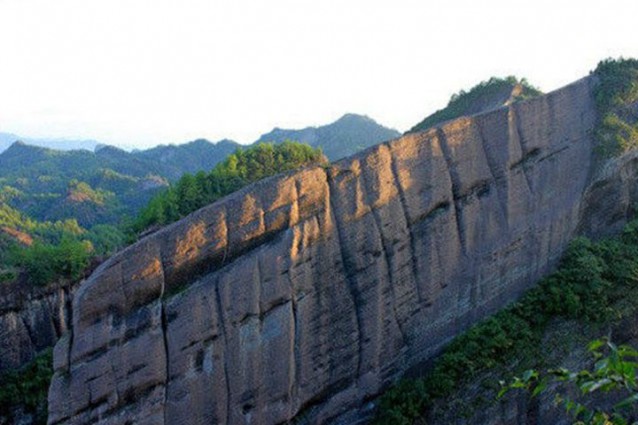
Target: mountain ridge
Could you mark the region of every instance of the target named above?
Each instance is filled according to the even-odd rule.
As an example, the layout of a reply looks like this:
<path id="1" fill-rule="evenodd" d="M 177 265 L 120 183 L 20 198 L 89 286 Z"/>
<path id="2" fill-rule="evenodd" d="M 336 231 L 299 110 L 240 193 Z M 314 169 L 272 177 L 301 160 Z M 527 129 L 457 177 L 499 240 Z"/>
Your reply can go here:
<path id="1" fill-rule="evenodd" d="M 300 129 L 285 129 L 277 127 L 267 133 L 261 135 L 255 143 L 272 141 L 277 142 L 282 142 L 287 139 L 307 143 L 313 147 L 321 147 L 325 155 L 331 160 L 337 160 L 353 154 L 358 151 L 383 141 L 390 140 L 400 136 L 398 131 L 381 125 L 368 116 L 350 113 L 346 113 L 338 119 L 330 124 L 318 126 L 310 126 Z"/>

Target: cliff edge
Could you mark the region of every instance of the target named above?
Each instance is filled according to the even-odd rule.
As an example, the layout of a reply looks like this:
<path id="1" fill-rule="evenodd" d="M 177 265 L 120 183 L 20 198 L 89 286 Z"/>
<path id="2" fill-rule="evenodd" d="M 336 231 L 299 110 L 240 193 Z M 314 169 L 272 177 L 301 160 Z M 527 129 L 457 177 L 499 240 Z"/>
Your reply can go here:
<path id="1" fill-rule="evenodd" d="M 58 342 L 54 355 L 55 374 L 49 393 L 49 423 L 148 424 L 281 424 L 301 415 L 306 423 L 324 423 L 361 406 L 401 374 L 431 357 L 453 336 L 512 301 L 553 268 L 568 243 L 577 233 L 595 234 L 622 226 L 635 200 L 636 160 L 629 154 L 611 161 L 594 179 L 592 130 L 597 120 L 590 77 L 544 96 L 513 104 L 384 143 L 327 167 L 313 167 L 267 179 L 229 196 L 144 239 L 108 260 L 78 289 L 73 301 L 71 331 Z"/>

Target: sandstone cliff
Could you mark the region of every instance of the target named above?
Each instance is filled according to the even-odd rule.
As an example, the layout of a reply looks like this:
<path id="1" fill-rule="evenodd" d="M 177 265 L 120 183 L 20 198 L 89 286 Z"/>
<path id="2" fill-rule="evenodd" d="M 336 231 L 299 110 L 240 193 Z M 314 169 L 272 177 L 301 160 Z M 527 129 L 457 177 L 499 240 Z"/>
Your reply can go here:
<path id="1" fill-rule="evenodd" d="M 149 424 L 278 424 L 296 417 L 310 423 L 324 423 L 360 406 L 398 376 L 432 356 L 453 336 L 514 299 L 550 270 L 576 232 L 595 233 L 623 224 L 636 194 L 629 189 L 635 178 L 635 161 L 625 157 L 612 162 L 593 179 L 592 129 L 596 115 L 591 93 L 593 79 L 585 79 L 545 96 L 511 105 L 382 144 L 325 168 L 310 168 L 264 180 L 203 209 L 124 250 L 99 267 L 78 290 L 73 300 L 72 329 L 55 347 L 55 375 L 49 392 L 50 423 Z"/>
<path id="2" fill-rule="evenodd" d="M 0 372 L 13 369 L 17 369 L 33 359 L 37 353 L 46 348 L 52 347 L 63 333 L 67 332 L 70 320 L 69 316 L 72 294 L 74 288 L 69 285 L 60 285 L 56 284 L 46 288 L 38 288 L 26 287 L 16 284 L 0 286 Z"/>

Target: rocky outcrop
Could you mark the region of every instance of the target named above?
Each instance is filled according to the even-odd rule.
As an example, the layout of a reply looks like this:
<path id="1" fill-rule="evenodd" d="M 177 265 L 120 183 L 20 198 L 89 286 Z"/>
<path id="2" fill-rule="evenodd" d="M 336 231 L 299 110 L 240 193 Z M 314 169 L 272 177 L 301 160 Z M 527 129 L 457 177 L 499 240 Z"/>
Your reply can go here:
<path id="1" fill-rule="evenodd" d="M 325 423 L 362 405 L 405 371 L 426 361 L 457 333 L 511 301 L 554 267 L 565 247 L 577 232 L 597 233 L 624 222 L 635 194 L 628 189 L 635 179 L 631 159 L 624 158 L 594 179 L 591 131 L 595 121 L 591 79 L 585 79 L 545 96 L 454 121 L 380 145 L 327 167 L 309 168 L 260 181 L 146 238 L 103 263 L 79 289 L 73 301 L 72 330 L 55 346 L 55 373 L 49 393 L 49 423 L 150 424 L 279 424 L 295 418 L 310 423 Z M 600 205 L 598 191 L 611 181 L 617 186 L 614 205 Z"/>
<path id="2" fill-rule="evenodd" d="M 67 331 L 70 324 L 70 311 L 73 285 L 54 284 L 46 288 L 34 288 L 17 282 L 0 286 L 0 372 L 17 369 L 32 360 L 42 350 L 53 346 L 61 335 Z"/>

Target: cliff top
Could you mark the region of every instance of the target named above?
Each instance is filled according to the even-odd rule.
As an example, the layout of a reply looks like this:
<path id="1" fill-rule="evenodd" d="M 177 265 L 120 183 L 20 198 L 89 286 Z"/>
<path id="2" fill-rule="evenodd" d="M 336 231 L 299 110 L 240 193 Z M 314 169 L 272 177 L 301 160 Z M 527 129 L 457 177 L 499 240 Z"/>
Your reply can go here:
<path id="1" fill-rule="evenodd" d="M 422 131 L 440 123 L 463 116 L 471 115 L 495 109 L 512 103 L 516 101 L 534 97 L 543 94 L 541 91 L 529 84 L 525 78 L 519 79 L 513 76 L 502 78 L 493 77 L 476 85 L 468 91 L 462 90 L 452 96 L 446 107 L 433 113 L 411 129 L 407 133 Z"/>

